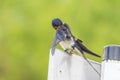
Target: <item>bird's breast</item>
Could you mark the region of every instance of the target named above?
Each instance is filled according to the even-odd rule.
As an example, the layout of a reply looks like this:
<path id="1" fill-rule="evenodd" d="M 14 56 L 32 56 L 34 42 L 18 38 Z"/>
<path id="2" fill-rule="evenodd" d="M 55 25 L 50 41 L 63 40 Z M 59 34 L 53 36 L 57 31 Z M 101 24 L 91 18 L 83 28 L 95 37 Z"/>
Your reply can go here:
<path id="1" fill-rule="evenodd" d="M 63 40 L 65 41 L 61 41 L 60 44 L 64 50 L 67 49 L 72 49 L 72 45 L 74 44 L 74 41 L 70 40 Z"/>

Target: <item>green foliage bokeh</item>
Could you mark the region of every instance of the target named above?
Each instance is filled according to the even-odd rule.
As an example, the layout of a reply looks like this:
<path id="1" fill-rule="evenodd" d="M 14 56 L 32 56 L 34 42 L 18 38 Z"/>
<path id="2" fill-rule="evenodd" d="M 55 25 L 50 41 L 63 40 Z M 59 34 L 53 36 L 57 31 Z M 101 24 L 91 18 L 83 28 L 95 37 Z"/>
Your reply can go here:
<path id="1" fill-rule="evenodd" d="M 49 56 L 49 52 L 55 32 L 51 25 L 51 20 L 56 17 L 59 17 L 64 22 L 68 23 L 74 35 L 75 35 L 79 38 L 84 41 L 84 44 L 90 48 L 92 50 L 102 56 L 103 54 L 103 48 L 105 45 L 112 44 L 119 44 L 120 42 L 120 37 L 119 39 L 120 31 L 120 0 L 0 0 L 0 80 L 47 80 L 48 62 Z M 98 59 L 91 56 L 87 56 L 90 58 L 99 61 L 100 63 L 102 59 Z"/>

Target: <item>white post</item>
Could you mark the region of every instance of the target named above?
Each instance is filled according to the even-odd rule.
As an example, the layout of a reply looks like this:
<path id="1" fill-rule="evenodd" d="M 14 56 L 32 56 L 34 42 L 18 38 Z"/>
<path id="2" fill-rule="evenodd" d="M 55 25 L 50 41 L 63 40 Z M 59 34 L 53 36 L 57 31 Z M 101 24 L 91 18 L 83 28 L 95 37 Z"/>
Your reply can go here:
<path id="1" fill-rule="evenodd" d="M 120 46 L 116 45 L 108 45 L 110 46 L 106 46 L 104 50 L 104 55 L 102 64 L 101 79 L 102 80 L 120 80 Z"/>
<path id="2" fill-rule="evenodd" d="M 93 69 L 86 61 L 87 60 L 83 60 L 85 59 L 81 57 L 76 55 L 70 55 L 66 53 L 63 51 L 56 49 L 55 52 L 54 56 L 50 55 L 52 54 L 50 53 L 49 63 L 48 76 L 48 80 L 100 80 L 100 77 Z M 89 60 L 91 64 L 95 67 L 98 72 L 102 71 L 100 69 L 101 66 L 100 63 L 90 60 Z"/>

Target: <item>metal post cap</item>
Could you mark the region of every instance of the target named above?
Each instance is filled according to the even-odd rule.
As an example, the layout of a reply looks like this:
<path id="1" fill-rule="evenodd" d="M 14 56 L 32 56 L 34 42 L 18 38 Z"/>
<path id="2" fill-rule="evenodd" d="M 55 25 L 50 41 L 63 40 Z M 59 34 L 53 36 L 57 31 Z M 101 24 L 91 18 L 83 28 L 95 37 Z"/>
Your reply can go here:
<path id="1" fill-rule="evenodd" d="M 106 47 L 105 45 L 104 52 L 103 60 L 116 60 L 120 61 L 120 45 L 107 45 Z"/>

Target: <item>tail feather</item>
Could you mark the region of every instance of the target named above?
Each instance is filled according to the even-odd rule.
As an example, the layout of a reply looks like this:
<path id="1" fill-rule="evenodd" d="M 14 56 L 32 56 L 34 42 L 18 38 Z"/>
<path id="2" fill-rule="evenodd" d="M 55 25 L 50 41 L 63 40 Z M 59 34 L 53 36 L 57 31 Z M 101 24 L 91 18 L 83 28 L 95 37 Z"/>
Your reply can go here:
<path id="1" fill-rule="evenodd" d="M 101 56 L 91 51 L 80 42 L 77 40 L 76 43 L 77 41 L 77 45 L 79 45 L 83 51 L 87 53 L 100 58 Z"/>
<path id="2" fill-rule="evenodd" d="M 93 69 L 99 76 L 101 76 L 99 72 L 97 70 L 88 60 L 85 56 L 83 52 L 81 46 L 80 48 L 77 44 L 73 46 L 75 50 L 76 50 L 80 53 L 82 53 L 78 55 L 81 55 L 86 61 Z"/>

